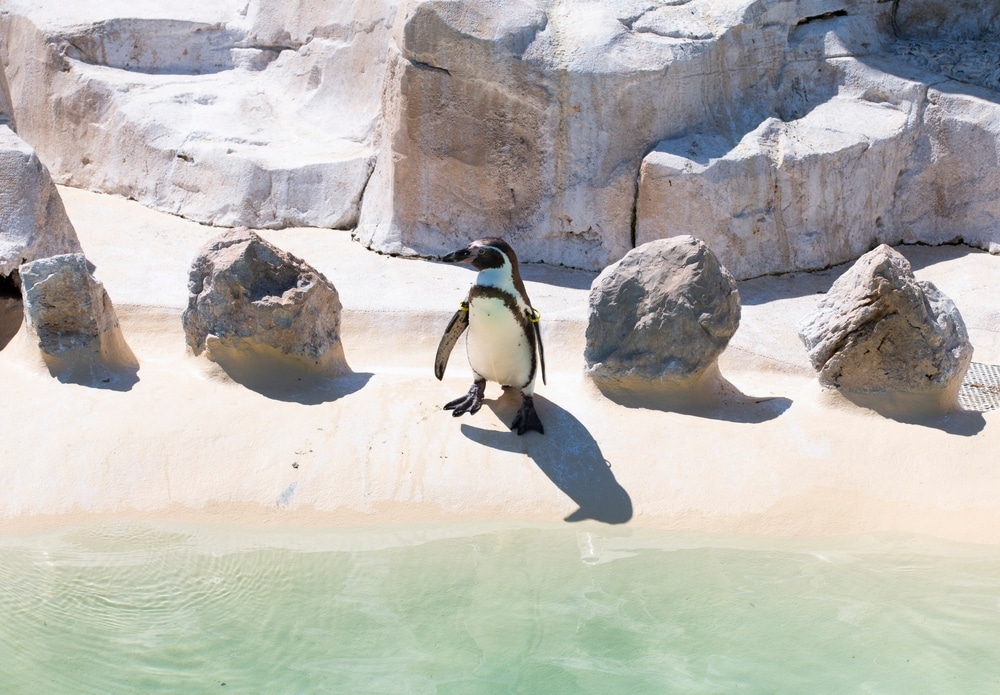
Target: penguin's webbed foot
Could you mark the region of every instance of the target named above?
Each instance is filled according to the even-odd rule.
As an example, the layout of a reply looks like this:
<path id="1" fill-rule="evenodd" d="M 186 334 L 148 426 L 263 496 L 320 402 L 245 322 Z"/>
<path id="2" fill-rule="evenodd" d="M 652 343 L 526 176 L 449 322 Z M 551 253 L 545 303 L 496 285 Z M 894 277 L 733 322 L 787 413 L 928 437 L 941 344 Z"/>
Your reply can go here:
<path id="1" fill-rule="evenodd" d="M 518 435 L 522 435 L 531 429 L 544 435 L 544 429 L 535 409 L 532 396 L 524 396 L 521 406 L 513 422 L 510 427 L 511 430 L 516 430 Z"/>
<path id="2" fill-rule="evenodd" d="M 444 409 L 453 411 L 453 416 L 457 417 L 465 413 L 474 414 L 478 412 L 482 406 L 485 389 L 485 380 L 480 381 L 475 381 L 466 394 L 445 404 Z"/>

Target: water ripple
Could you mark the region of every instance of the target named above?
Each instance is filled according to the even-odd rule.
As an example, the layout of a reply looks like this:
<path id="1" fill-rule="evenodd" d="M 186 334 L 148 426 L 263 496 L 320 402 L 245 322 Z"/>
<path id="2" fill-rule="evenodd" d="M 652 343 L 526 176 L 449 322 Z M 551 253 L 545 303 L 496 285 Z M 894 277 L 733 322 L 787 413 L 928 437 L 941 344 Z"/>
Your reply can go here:
<path id="1" fill-rule="evenodd" d="M 473 534 L 412 534 L 411 540 L 379 546 L 342 534 L 343 547 L 318 550 L 282 546 L 261 530 L 258 544 L 209 543 L 213 529 L 181 534 L 141 524 L 121 524 L 29 537 L 0 543 L 0 682 L 4 693 L 167 693 L 236 692 L 298 693 L 339 692 L 596 692 L 855 692 L 868 688 L 899 692 L 970 692 L 1000 683 L 1000 552 L 931 552 L 903 544 L 875 553 L 848 548 L 801 549 L 679 545 L 674 534 L 588 527 L 587 557 L 582 557 L 578 528 L 491 529 Z"/>

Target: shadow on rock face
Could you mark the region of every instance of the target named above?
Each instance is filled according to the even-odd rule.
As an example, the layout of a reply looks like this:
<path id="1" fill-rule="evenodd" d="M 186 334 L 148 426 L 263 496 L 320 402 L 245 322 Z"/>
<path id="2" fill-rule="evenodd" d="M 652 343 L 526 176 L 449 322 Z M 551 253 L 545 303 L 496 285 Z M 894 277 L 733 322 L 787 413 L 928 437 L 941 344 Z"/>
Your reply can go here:
<path id="1" fill-rule="evenodd" d="M 597 274 L 596 272 L 557 266 L 544 265 L 536 263 L 523 263 L 520 268 L 522 279 L 529 282 L 536 282 L 548 285 L 572 289 L 589 290 Z"/>
<path id="2" fill-rule="evenodd" d="M 371 373 L 357 373 L 350 370 L 340 354 L 322 364 L 310 364 L 303 360 L 283 354 L 274 349 L 217 341 L 210 338 L 208 352 L 211 362 L 231 380 L 270 399 L 307 405 L 316 405 L 333 401 L 361 390 L 371 377 Z"/>
<path id="3" fill-rule="evenodd" d="M 739 423 L 757 424 L 777 418 L 789 408 L 792 401 L 786 397 L 770 396 L 756 397 L 744 394 L 734 385 L 720 375 L 716 367 L 700 378 L 683 383 L 653 382 L 645 380 L 607 379 L 593 379 L 593 384 L 604 397 L 624 407 L 657 410 Z"/>
<path id="4" fill-rule="evenodd" d="M 534 395 L 534 404 L 547 432 L 543 436 L 532 431 L 521 437 L 512 432 L 499 432 L 463 424 L 460 429 L 466 437 L 478 443 L 499 450 L 527 454 L 550 480 L 580 507 L 567 517 L 565 521 L 572 522 L 590 519 L 610 524 L 618 524 L 630 521 L 633 514 L 632 499 L 616 480 L 609 463 L 605 459 L 597 443 L 583 424 L 569 412 L 543 397 Z M 500 398 L 486 403 L 502 421 L 508 423 L 512 421 L 520 404 L 519 396 L 506 394 Z"/>
<path id="5" fill-rule="evenodd" d="M 23 305 L 19 294 L 15 297 L 5 295 L 0 287 L 0 350 L 7 346 L 18 332 L 23 322 Z"/>

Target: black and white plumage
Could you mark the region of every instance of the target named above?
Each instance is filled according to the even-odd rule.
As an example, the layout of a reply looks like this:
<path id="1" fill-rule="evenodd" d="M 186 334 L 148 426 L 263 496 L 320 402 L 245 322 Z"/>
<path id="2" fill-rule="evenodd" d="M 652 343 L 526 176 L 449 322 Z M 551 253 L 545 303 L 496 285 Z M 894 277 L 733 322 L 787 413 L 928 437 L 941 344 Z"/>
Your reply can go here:
<path id="1" fill-rule="evenodd" d="M 446 404 L 444 408 L 453 411 L 453 415 L 474 414 L 481 408 L 487 379 L 505 387 L 518 389 L 522 395 L 522 404 L 511 426 L 519 435 L 531 430 L 543 433 L 543 427 L 534 408 L 533 397 L 536 376 L 540 370 L 545 382 L 544 354 L 538 322 L 539 314 L 531 305 L 519 273 L 518 262 L 513 249 L 501 238 L 488 238 L 472 242 L 468 247 L 442 257 L 442 261 L 469 263 L 479 270 L 475 284 L 471 287 L 466 299 L 449 323 L 439 344 L 435 360 L 435 376 L 442 380 L 451 352 L 462 334 L 468 330 L 467 341 L 468 357 L 475 379 L 468 393 Z"/>

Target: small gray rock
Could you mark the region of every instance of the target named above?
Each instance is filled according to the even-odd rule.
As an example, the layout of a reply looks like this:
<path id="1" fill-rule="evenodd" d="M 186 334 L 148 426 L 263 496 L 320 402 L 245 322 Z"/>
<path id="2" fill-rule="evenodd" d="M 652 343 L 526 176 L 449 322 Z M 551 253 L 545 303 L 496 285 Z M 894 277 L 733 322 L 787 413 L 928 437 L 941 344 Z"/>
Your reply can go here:
<path id="1" fill-rule="evenodd" d="M 888 392 L 925 393 L 958 388 L 971 361 L 973 349 L 960 313 L 952 301 L 929 282 L 916 280 L 909 263 L 902 255 L 887 245 L 881 245 L 860 258 L 846 273 L 836 280 L 813 314 L 799 327 L 799 334 L 822 385 L 858 393 L 879 393 Z"/>
<path id="2" fill-rule="evenodd" d="M 93 385 L 119 383 L 128 378 L 133 379 L 139 363 L 125 341 L 110 298 L 103 285 L 92 276 L 90 264 L 81 252 L 40 259 L 21 265 L 19 271 L 22 284 L 25 320 L 29 336 L 36 340 L 44 361 L 53 375 L 63 381 Z"/>
<path id="3" fill-rule="evenodd" d="M 735 280 L 704 243 L 690 236 L 684 235 L 649 242 L 634 249 L 601 273 L 591 286 L 585 354 L 586 369 L 594 378 L 633 379 L 682 382 L 699 377 L 715 366 L 718 358 L 739 326 L 741 307 Z"/>
<path id="4" fill-rule="evenodd" d="M 213 343 L 223 348 L 292 357 L 307 366 L 336 371 L 347 369 L 340 338 L 341 305 L 336 288 L 326 277 L 300 259 L 268 243 L 254 232 L 244 229 L 233 229 L 208 243 L 194 262 L 189 279 L 189 303 L 181 318 L 187 343 L 196 356 L 207 349 L 211 358 Z"/>

